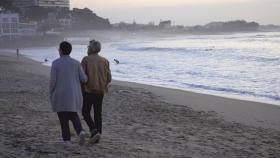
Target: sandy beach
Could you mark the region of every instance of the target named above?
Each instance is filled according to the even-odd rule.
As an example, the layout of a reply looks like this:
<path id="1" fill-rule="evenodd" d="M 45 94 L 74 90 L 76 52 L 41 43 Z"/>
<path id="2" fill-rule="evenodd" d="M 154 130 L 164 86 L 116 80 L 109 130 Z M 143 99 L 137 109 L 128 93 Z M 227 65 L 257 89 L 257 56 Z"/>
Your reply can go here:
<path id="1" fill-rule="evenodd" d="M 190 157 L 197 158 L 243 158 L 256 158 L 260 157 L 273 158 L 280 157 L 280 107 L 278 106 L 261 103 L 231 99 L 226 98 L 171 89 L 118 81 L 113 81 L 108 94 L 104 99 L 103 110 L 103 135 L 100 143 L 92 146 L 77 146 L 77 138 L 72 127 L 73 138 L 72 136 L 73 146 L 72 151 L 66 152 L 60 142 L 60 128 L 57 115 L 51 111 L 48 92 L 50 68 L 39 63 L 21 56 L 17 58 L 15 54 L 2 53 L 0 55 L 0 126 L 0 157 L 7 158 L 39 158 L 60 157 L 83 158 L 91 157 L 118 158 L 132 158 L 137 157 L 150 158 L 186 158 Z M 88 133 L 87 126 L 83 120 L 83 126 Z"/>

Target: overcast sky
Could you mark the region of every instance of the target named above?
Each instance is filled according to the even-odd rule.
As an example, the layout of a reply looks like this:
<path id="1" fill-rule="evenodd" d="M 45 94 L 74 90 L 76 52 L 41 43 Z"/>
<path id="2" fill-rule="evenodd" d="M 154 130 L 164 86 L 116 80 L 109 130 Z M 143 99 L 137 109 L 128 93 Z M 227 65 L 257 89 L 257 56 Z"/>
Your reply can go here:
<path id="1" fill-rule="evenodd" d="M 248 21 L 255 21 L 261 24 L 276 24 L 280 25 L 280 0 L 70 0 L 71 4 L 71 7 L 82 8 L 86 7 L 91 9 L 100 16 L 107 18 L 113 23 L 122 21 L 127 22 L 131 22 L 134 20 L 138 23 L 147 23 L 153 21 L 157 23 L 161 20 L 172 20 L 173 24 L 184 25 L 188 25 L 205 24 L 212 21 L 227 21 L 231 20 L 244 19 Z"/>

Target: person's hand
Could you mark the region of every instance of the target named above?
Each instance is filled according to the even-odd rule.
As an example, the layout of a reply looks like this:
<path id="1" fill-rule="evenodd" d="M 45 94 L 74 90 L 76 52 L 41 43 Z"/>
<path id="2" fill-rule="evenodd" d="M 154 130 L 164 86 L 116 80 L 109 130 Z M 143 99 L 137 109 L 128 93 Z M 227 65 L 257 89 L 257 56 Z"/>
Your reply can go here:
<path id="1" fill-rule="evenodd" d="M 109 92 L 109 89 L 110 85 L 108 84 L 107 86 L 106 84 L 105 93 L 107 93 Z"/>

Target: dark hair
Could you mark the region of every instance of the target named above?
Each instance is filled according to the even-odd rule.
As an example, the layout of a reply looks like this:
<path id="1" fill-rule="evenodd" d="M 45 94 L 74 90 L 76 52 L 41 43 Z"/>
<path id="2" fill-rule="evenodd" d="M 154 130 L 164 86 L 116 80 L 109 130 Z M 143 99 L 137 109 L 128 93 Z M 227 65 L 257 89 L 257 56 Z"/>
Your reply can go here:
<path id="1" fill-rule="evenodd" d="M 65 55 L 69 55 L 70 54 L 72 50 L 72 46 L 69 42 L 65 41 L 61 42 L 59 47 L 61 51 L 62 54 Z"/>

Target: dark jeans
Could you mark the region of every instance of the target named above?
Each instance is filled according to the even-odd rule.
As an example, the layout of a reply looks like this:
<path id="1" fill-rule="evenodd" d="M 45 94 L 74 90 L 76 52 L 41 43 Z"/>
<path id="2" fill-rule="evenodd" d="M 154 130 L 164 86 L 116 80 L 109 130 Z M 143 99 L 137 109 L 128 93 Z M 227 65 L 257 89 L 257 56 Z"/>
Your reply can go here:
<path id="1" fill-rule="evenodd" d="M 96 130 L 100 133 L 102 133 L 102 104 L 104 95 L 102 94 L 86 93 L 85 92 L 84 97 L 82 112 L 84 119 L 89 127 L 90 131 L 92 132 Z M 91 109 L 93 105 L 94 115 L 94 121 L 92 120 L 91 113 Z"/>
<path id="2" fill-rule="evenodd" d="M 60 121 L 61 129 L 62 133 L 62 137 L 64 141 L 70 141 L 71 137 L 70 135 L 69 120 L 73 123 L 74 128 L 78 136 L 83 129 L 82 128 L 82 127 L 79 116 L 78 116 L 77 112 L 58 112 L 58 117 Z"/>

